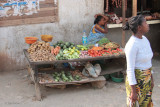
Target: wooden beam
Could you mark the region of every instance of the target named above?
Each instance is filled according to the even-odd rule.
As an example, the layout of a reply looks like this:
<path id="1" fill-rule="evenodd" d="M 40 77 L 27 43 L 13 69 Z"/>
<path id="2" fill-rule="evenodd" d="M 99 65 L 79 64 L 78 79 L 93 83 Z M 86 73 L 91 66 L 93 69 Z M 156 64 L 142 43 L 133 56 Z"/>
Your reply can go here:
<path id="1" fill-rule="evenodd" d="M 122 0 L 122 12 L 123 24 L 121 25 L 125 25 L 126 21 L 125 18 L 126 20 L 126 5 L 125 7 L 126 3 L 126 0 Z M 122 46 L 124 49 L 125 45 L 125 32 L 126 31 L 122 30 Z"/>
<path id="2" fill-rule="evenodd" d="M 132 16 L 136 16 L 137 14 L 137 0 L 132 0 Z"/>

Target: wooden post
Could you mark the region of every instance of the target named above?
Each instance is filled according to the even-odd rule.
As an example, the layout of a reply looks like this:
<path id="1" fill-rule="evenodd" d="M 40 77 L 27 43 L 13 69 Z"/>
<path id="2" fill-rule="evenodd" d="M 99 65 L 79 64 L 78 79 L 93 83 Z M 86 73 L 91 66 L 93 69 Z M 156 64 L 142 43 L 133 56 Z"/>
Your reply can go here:
<path id="1" fill-rule="evenodd" d="M 125 18 L 126 20 L 126 10 L 125 3 L 126 5 L 126 0 L 122 0 L 122 12 L 123 24 L 121 25 L 125 25 L 126 21 Z M 124 49 L 125 45 L 125 32 L 126 31 L 122 30 L 122 46 Z"/>
<path id="2" fill-rule="evenodd" d="M 137 16 L 137 0 L 132 0 L 132 16 Z"/>
<path id="3" fill-rule="evenodd" d="M 36 74 L 37 70 L 36 72 L 37 68 L 35 64 L 33 67 L 32 65 L 33 69 L 32 68 L 30 74 L 31 72 L 31 76 L 34 82 L 36 95 L 36 100 L 41 101 L 42 100 L 41 95 L 40 86 L 38 80 L 38 74 Z"/>

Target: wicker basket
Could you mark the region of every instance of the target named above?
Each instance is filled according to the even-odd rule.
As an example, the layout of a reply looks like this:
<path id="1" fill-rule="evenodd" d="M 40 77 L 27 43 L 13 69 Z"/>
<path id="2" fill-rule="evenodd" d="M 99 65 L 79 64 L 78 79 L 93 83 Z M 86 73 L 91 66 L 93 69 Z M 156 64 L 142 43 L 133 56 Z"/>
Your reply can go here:
<path id="1" fill-rule="evenodd" d="M 41 40 L 47 42 L 51 42 L 53 38 L 53 36 L 49 35 L 41 35 Z"/>
<path id="2" fill-rule="evenodd" d="M 115 49 L 120 48 L 120 45 L 119 44 L 114 42 L 109 42 L 115 44 L 115 47 L 108 47 L 110 46 L 106 47 L 107 43 L 105 46 L 105 49 L 110 49 L 108 48 Z M 109 44 L 109 43 L 108 42 L 108 44 Z"/>
<path id="3" fill-rule="evenodd" d="M 30 44 L 32 44 L 38 40 L 38 38 L 36 37 L 25 37 L 25 43 Z"/>

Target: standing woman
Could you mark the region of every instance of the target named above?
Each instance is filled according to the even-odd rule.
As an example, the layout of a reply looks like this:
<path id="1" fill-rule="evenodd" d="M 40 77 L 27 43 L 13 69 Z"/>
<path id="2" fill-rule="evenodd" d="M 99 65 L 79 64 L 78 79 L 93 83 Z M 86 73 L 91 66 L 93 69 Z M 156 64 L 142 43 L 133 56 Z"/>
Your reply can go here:
<path id="1" fill-rule="evenodd" d="M 131 30 L 133 33 L 126 45 L 125 50 L 126 57 L 127 63 L 127 71 L 126 84 L 127 102 L 127 106 L 130 107 L 130 104 L 132 105 L 131 107 L 136 107 L 137 102 L 138 102 L 140 107 L 153 107 L 152 98 L 152 90 L 154 86 L 154 84 L 152 74 L 151 72 L 152 68 L 152 64 L 151 59 L 152 61 L 153 53 L 150 44 L 148 40 L 144 35 L 145 34 L 149 31 L 149 26 L 146 22 L 145 18 L 143 16 L 139 15 L 131 18 L 129 20 L 123 28 L 125 30 Z"/>

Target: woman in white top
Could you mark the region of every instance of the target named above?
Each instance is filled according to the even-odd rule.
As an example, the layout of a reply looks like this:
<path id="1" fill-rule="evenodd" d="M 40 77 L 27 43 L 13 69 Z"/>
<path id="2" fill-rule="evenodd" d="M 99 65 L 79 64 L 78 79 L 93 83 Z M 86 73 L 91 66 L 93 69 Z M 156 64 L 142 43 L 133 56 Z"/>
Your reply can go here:
<path id="1" fill-rule="evenodd" d="M 126 45 L 125 50 L 126 57 L 127 63 L 127 72 L 126 83 L 127 101 L 127 106 L 130 107 L 136 107 L 137 102 L 140 104 L 137 104 L 141 107 L 153 107 L 152 98 L 152 90 L 154 86 L 153 78 L 152 76 L 151 69 L 152 65 L 151 61 L 153 56 L 153 53 L 148 39 L 143 35 L 149 31 L 149 26 L 146 22 L 145 18 L 143 16 L 139 15 L 131 18 L 129 20 L 123 28 L 125 30 L 131 30 L 133 33 Z"/>

